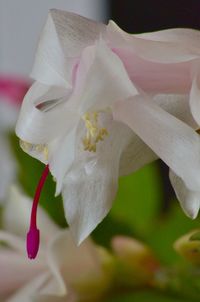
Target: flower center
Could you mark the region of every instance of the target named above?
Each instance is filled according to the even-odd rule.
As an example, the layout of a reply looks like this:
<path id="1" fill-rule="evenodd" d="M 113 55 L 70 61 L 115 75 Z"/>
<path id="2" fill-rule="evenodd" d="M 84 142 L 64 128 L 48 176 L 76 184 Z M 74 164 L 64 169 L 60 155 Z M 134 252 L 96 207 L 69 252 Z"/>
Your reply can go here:
<path id="1" fill-rule="evenodd" d="M 47 164 L 46 166 L 39 181 L 35 194 L 33 202 L 32 207 L 30 222 L 29 232 L 27 234 L 27 240 L 26 242 L 27 252 L 29 259 L 34 259 L 37 255 L 39 249 L 40 239 L 40 235 L 39 230 L 37 227 L 37 209 L 41 193 L 43 187 L 45 183 L 47 177 L 49 173 L 49 167 Z"/>
<path id="2" fill-rule="evenodd" d="M 98 120 L 100 111 L 98 112 L 94 111 L 96 112 L 88 112 L 82 116 L 82 118 L 85 124 L 86 130 L 86 135 L 83 139 L 82 141 L 84 148 L 85 151 L 96 152 L 96 146 L 99 141 L 103 141 L 104 137 L 109 134 L 108 133 L 107 129 L 103 127 L 100 127 Z"/>

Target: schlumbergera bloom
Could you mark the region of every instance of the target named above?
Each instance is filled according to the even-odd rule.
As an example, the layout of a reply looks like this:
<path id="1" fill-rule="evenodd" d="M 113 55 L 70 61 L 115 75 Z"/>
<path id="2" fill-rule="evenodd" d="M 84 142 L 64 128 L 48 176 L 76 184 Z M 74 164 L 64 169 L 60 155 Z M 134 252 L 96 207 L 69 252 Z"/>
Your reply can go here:
<path id="1" fill-rule="evenodd" d="M 7 190 L 11 183 L 15 180 L 16 174 L 16 165 L 11 149 L 8 138 L 9 133 L 14 130 L 21 102 L 30 85 L 23 79 L 19 79 L 15 77 L 0 75 L 0 168 L 0 202 L 3 202 L 7 194 Z"/>
<path id="2" fill-rule="evenodd" d="M 88 235 L 105 216 L 110 209 L 117 190 L 118 176 L 133 172 L 159 157 L 170 167 L 171 180 L 182 207 L 186 214 L 194 218 L 198 212 L 200 204 L 200 139 L 196 131 L 199 127 L 199 87 L 198 70 L 200 54 L 200 32 L 189 29 L 172 29 L 151 33 L 134 35 L 124 32 L 112 21 L 105 25 L 65 11 L 51 10 L 40 39 L 32 74 L 35 82 L 24 99 L 16 129 L 17 134 L 20 138 L 22 149 L 46 164 L 42 185 L 49 169 L 57 182 L 56 194 L 62 193 L 66 217 L 73 235 L 78 243 L 85 239 Z M 37 229 L 33 222 L 30 237 L 36 237 Z M 40 194 L 36 194 L 35 206 Z"/>
<path id="3" fill-rule="evenodd" d="M 0 264 L 1 268 L 0 277 L 0 302 L 30 302 L 34 301 L 43 302 L 48 301 L 73 302 L 85 300 L 90 301 L 94 301 L 108 290 L 112 280 L 113 272 L 112 258 L 108 252 L 97 246 L 88 238 L 80 247 L 76 246 L 72 239 L 68 229 L 62 230 L 57 226 L 53 222 L 41 208 L 38 209 L 39 223 L 42 231 L 40 255 L 34 263 L 30 263 L 24 255 L 24 237 L 29 217 L 29 212 L 31 208 L 31 204 L 29 198 L 25 195 L 21 193 L 17 187 L 12 187 L 2 215 L 3 221 L 3 230 L 0 230 Z"/>

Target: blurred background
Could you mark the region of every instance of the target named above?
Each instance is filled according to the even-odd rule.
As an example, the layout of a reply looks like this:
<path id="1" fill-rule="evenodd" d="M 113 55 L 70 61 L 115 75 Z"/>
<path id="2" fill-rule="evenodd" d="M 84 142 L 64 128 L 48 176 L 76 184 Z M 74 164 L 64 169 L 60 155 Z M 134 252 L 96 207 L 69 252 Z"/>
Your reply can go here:
<path id="1" fill-rule="evenodd" d="M 17 182 L 29 196 L 33 196 L 37 182 L 43 169 L 42 165 L 22 152 L 14 133 L 14 127 L 21 101 L 31 82 L 29 75 L 34 58 L 38 38 L 50 8 L 56 8 L 71 11 L 95 20 L 105 22 L 112 19 L 123 29 L 129 32 L 136 33 L 176 27 L 187 27 L 200 29 L 200 2 L 195 0 L 186 1 L 182 0 L 171 1 L 155 0 L 150 2 L 143 0 L 138 1 L 124 0 L 72 0 L 15 0 L 0 0 L 0 131 L 0 162 L 2 174 L 0 187 L 5 187 L 0 200 L 5 201 L 8 188 L 11 183 Z M 129 176 L 121 178 L 119 182 L 119 190 L 111 212 L 98 227 L 92 235 L 95 242 L 105 247 L 109 248 L 111 238 L 116 234 L 127 235 L 138 239 L 151 247 L 159 260 L 165 265 L 176 265 L 180 262 L 183 267 L 182 259 L 174 250 L 173 243 L 181 236 L 189 231 L 199 227 L 200 223 L 199 217 L 194 222 L 184 215 L 180 207 L 168 180 L 168 169 L 162 162 L 158 161 Z M 138 289 L 133 293 L 118 297 L 112 301 L 164 301 L 196 301 L 196 297 L 200 298 L 200 284 L 192 284 L 181 297 L 172 290 L 169 299 L 167 292 L 160 293 Z M 64 216 L 61 197 L 54 198 L 55 184 L 50 178 L 41 199 L 41 204 L 56 223 L 63 227 L 67 226 Z M 197 295 L 193 297 L 194 290 Z"/>

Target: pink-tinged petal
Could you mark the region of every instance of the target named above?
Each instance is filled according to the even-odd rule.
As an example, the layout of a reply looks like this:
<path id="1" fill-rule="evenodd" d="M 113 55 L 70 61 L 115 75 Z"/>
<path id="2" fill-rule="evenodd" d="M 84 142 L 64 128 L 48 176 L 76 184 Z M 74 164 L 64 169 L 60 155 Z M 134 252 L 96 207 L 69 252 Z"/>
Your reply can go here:
<path id="1" fill-rule="evenodd" d="M 32 73 L 32 77 L 43 83 L 49 85 L 56 85 L 66 87 L 70 87 L 72 83 L 72 72 L 75 62 L 74 58 L 78 57 L 83 49 L 89 45 L 93 44 L 96 39 L 98 38 L 100 33 L 104 31 L 106 26 L 75 14 L 69 12 L 53 9 L 49 13 L 48 18 L 40 39 L 34 66 Z"/>
<path id="2" fill-rule="evenodd" d="M 10 296 L 7 302 L 27 302 L 40 301 L 40 297 L 39 295 L 40 291 L 48 282 L 50 278 L 50 274 L 47 272 L 41 272 L 39 275 L 29 282 L 20 288 Z"/>
<path id="3" fill-rule="evenodd" d="M 129 76 L 131 80 L 135 85 L 141 89 L 146 92 L 157 93 L 188 93 L 191 87 L 191 78 L 190 74 L 191 66 L 191 62 L 171 63 L 166 64 L 158 62 L 153 62 L 146 59 L 141 58 L 138 53 L 136 53 L 130 49 L 122 48 L 114 48 L 113 50 L 119 57 L 123 63 Z"/>
<path id="4" fill-rule="evenodd" d="M 15 251 L 19 253 L 24 254 L 25 248 L 25 244 L 24 240 L 17 236 L 13 235 L 10 233 L 4 231 L 0 231 L 0 242 L 2 242 L 4 243 Z"/>
<path id="5" fill-rule="evenodd" d="M 107 137 L 104 138 L 103 142 L 99 142 L 96 147 L 97 149 L 95 153 L 87 151 L 83 151 L 83 146 L 77 144 L 77 153 L 72 167 L 66 175 L 64 179 L 62 192 L 64 203 L 65 214 L 70 227 L 70 229 L 77 243 L 82 242 L 102 220 L 107 214 L 111 207 L 117 190 L 118 182 L 118 174 L 120 158 L 123 150 L 130 141 L 132 133 L 129 128 L 119 123 L 115 123 L 111 119 L 110 123 L 104 119 L 104 125 L 107 129 L 108 133 Z M 83 138 L 85 134 L 82 124 L 81 123 L 78 132 L 78 136 L 77 140 L 81 143 L 81 137 Z"/>
<path id="6" fill-rule="evenodd" d="M 0 252 L 0 265 L 1 269 L 0 274 L 0 296 L 7 294 L 11 294 L 12 292 L 17 290 L 33 278 L 41 273 L 45 268 L 43 263 L 37 261 L 33 263 L 28 260 L 25 255 L 19 254 L 13 251 L 6 248 L 1 247 Z"/>
<path id="7" fill-rule="evenodd" d="M 71 91 L 66 89 L 55 87 L 51 87 L 35 82 L 27 94 L 24 100 L 19 117 L 16 128 L 16 132 L 19 137 L 23 140 L 32 144 L 45 144 L 58 136 L 58 134 L 62 135 L 61 134 L 66 131 L 67 125 L 73 124 L 74 119 L 77 115 L 77 113 L 71 111 L 66 101 Z"/>
<path id="8" fill-rule="evenodd" d="M 113 110 L 114 118 L 126 124 L 171 168 L 177 175 L 183 179 L 188 188 L 194 190 L 198 190 L 200 185 L 200 173 L 199 175 L 200 167 L 200 140 L 198 134 L 186 124 L 176 118 L 165 111 L 149 99 L 144 96 L 138 96 L 117 104 Z"/>
<path id="9" fill-rule="evenodd" d="M 104 109 L 109 107 L 116 101 L 121 100 L 130 96 L 137 94 L 137 90 L 131 82 L 122 62 L 119 58 L 115 53 L 111 51 L 104 41 L 101 39 L 96 42 L 95 45 L 87 48 L 83 51 L 77 71 L 75 87 L 75 94 L 78 99 L 79 107 L 79 111 L 82 115 L 89 110 L 99 110 Z"/>
<path id="10" fill-rule="evenodd" d="M 190 106 L 191 112 L 194 118 L 198 125 L 200 125 L 200 77 L 198 74 L 194 76 L 191 90 L 190 95 Z"/>
<path id="11" fill-rule="evenodd" d="M 23 194 L 18 188 L 13 186 L 10 190 L 8 198 L 3 211 L 2 220 L 3 226 L 6 230 L 12 234 L 16 234 L 22 238 L 23 246 L 23 253 L 25 253 L 25 240 L 26 234 L 29 224 L 30 217 L 31 211 L 32 199 Z M 56 234 L 59 229 L 45 212 L 42 208 L 39 207 L 37 215 L 38 226 L 41 232 L 41 242 L 46 243 Z"/>
<path id="12" fill-rule="evenodd" d="M 69 230 L 64 230 L 59 232 L 56 237 L 52 241 L 48 250 L 48 262 L 53 275 L 57 279 L 60 289 L 64 294 L 66 291 L 66 285 L 72 287 L 80 282 L 85 282 L 88 278 L 93 276 L 93 278 L 100 275 L 102 273 L 100 264 L 100 260 L 95 246 L 92 241 L 88 239 L 78 247 L 73 240 Z M 65 255 L 67 251 L 67 256 Z"/>
<path id="13" fill-rule="evenodd" d="M 184 28 L 171 28 L 173 29 L 169 29 L 151 32 L 139 34 L 135 35 L 138 37 L 146 40 L 146 39 L 154 41 L 171 42 L 177 43 L 182 45 L 185 47 L 194 47 L 195 49 L 199 49 L 200 45 L 200 35 L 199 30 Z"/>
<path id="14" fill-rule="evenodd" d="M 177 63 L 181 62 L 188 61 L 199 58 L 200 54 L 199 43 L 198 42 L 192 43 L 191 30 L 185 32 L 181 31 L 181 34 L 176 41 L 175 36 L 171 39 L 169 34 L 167 39 L 165 34 L 165 30 L 163 38 L 162 37 L 163 32 L 161 30 L 159 33 L 160 39 L 157 37 L 157 39 L 151 39 L 151 33 L 147 34 L 148 38 L 147 40 L 145 35 L 137 35 L 129 34 L 122 30 L 112 21 L 110 21 L 107 30 L 106 38 L 112 49 L 113 48 L 121 48 L 130 49 L 136 54 L 142 58 L 148 60 L 155 62 L 166 63 Z M 195 31 L 193 36 L 198 37 L 198 41 L 200 38 L 200 34 Z M 156 36 L 153 32 L 152 35 Z"/>

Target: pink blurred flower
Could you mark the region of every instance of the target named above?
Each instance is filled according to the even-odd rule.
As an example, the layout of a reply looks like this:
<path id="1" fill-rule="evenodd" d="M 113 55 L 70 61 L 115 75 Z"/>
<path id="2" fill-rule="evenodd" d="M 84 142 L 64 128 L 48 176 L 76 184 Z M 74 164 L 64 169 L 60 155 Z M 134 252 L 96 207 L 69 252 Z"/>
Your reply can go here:
<path id="1" fill-rule="evenodd" d="M 0 246 L 0 300 L 9 302 L 54 301 L 76 301 L 80 295 L 82 298 L 86 296 L 91 302 L 96 295 L 101 295 L 109 284 L 101 263 L 100 255 L 96 246 L 88 239 L 78 248 L 72 240 L 68 230 L 62 230 L 54 224 L 41 208 L 39 208 L 39 224 L 42 231 L 41 246 L 40 252 L 38 258 L 34 262 L 27 259 L 24 252 L 24 237 L 29 217 L 31 204 L 29 198 L 21 193 L 14 186 L 11 191 L 3 213 L 3 222 L 4 230 L 0 230 L 0 241 L 6 244 Z"/>
<path id="2" fill-rule="evenodd" d="M 40 40 L 32 73 L 32 77 L 36 80 L 24 100 L 17 125 L 16 132 L 22 141 L 21 146 L 28 153 L 49 165 L 51 172 L 57 183 L 56 195 L 62 191 L 66 216 L 73 234 L 79 244 L 88 235 L 105 216 L 110 209 L 117 190 L 118 176 L 130 173 L 159 157 L 171 168 L 170 177 L 183 209 L 191 217 L 196 217 L 200 206 L 200 139 L 195 130 L 199 128 L 199 78 L 200 35 L 198 31 L 187 29 L 172 29 L 158 32 L 136 35 L 125 33 L 112 20 L 107 26 L 74 14 L 57 10 L 51 10 Z"/>

